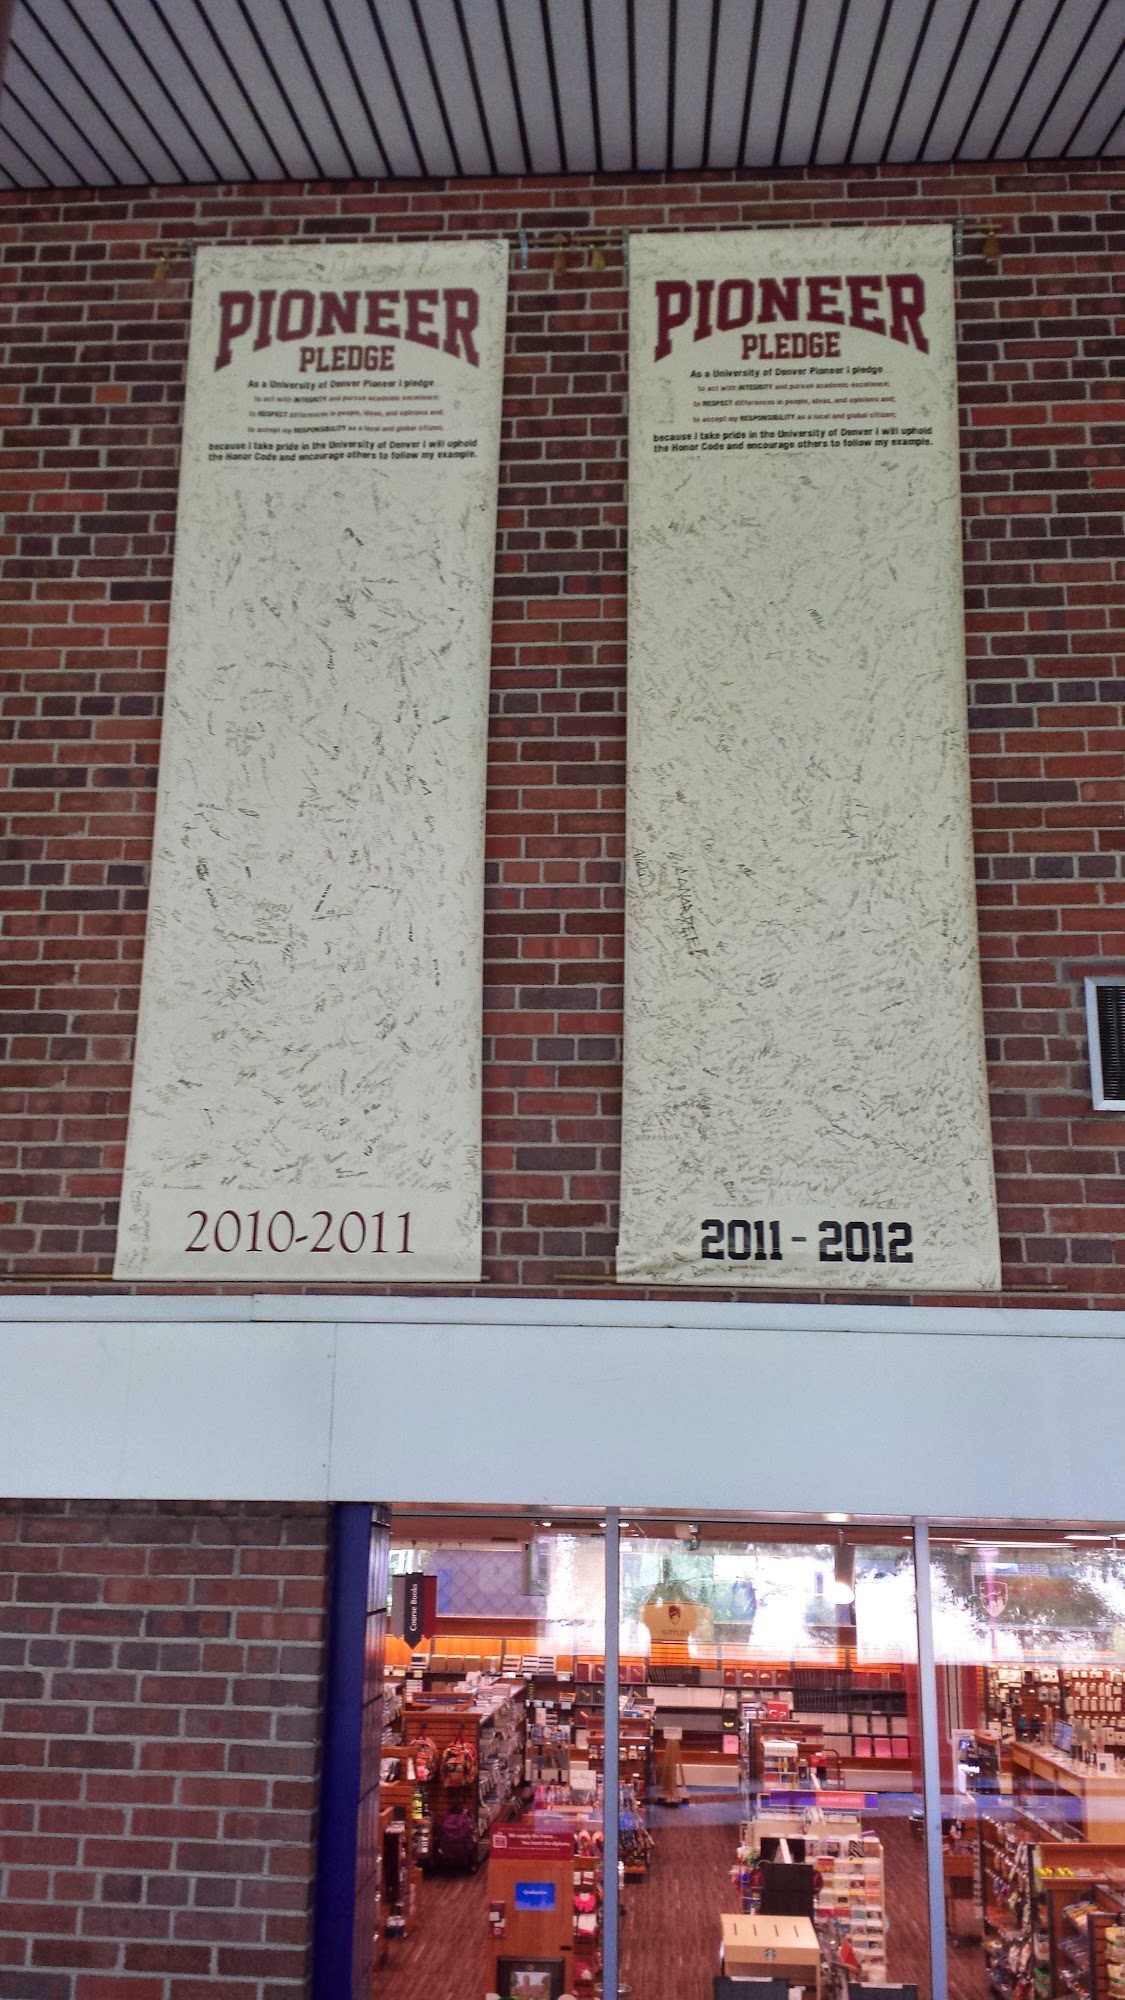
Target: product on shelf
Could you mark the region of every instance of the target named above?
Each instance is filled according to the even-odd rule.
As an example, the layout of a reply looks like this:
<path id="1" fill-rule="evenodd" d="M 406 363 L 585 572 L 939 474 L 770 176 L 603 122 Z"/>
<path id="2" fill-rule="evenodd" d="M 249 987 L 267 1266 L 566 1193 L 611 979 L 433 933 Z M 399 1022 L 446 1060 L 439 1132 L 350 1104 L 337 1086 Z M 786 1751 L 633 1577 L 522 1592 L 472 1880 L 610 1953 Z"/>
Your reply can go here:
<path id="1" fill-rule="evenodd" d="M 427 1812 L 433 1823 L 431 1862 L 448 1867 L 474 1867 L 486 1851 L 490 1828 L 515 1808 L 525 1776 L 525 1701 L 523 1684 L 483 1678 L 444 1693 L 419 1694 L 411 1690 L 403 1714 L 405 1749 L 426 1799 Z"/>
<path id="2" fill-rule="evenodd" d="M 763 1840 L 800 1839 L 818 1880 L 815 1905 L 815 1922 L 822 1939 L 843 1956 L 841 1962 L 857 1971 L 862 1984 L 886 1983 L 886 1919 L 883 1846 L 875 1834 L 864 1831 L 858 1819 L 827 1819 L 819 1813 L 806 1813 L 799 1817 L 764 1813 L 743 1824 L 732 1877 L 743 1896 L 743 1914 L 752 1914 L 757 1906 L 758 1863 Z"/>

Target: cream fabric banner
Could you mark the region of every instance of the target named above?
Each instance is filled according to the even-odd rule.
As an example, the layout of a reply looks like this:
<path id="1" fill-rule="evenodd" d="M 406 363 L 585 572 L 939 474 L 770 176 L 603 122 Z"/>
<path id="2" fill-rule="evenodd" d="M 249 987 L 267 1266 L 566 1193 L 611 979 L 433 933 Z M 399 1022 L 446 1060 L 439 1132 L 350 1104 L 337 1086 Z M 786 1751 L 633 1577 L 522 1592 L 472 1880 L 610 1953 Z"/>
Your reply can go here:
<path id="1" fill-rule="evenodd" d="M 984 1063 L 969 814 L 951 248 L 946 229 L 922 227 L 648 236 L 631 240 L 629 826 L 625 1026 L 625 1119 L 619 1280 L 816 1288 L 978 1289 L 1000 1282 Z"/>
<path id="2" fill-rule="evenodd" d="M 398 1282 L 477 1279 L 480 1267 L 480 1071 L 483 839 L 488 674 L 508 247 L 484 243 L 202 250 L 197 265 L 152 886 L 116 1274 L 120 1278 Z"/>

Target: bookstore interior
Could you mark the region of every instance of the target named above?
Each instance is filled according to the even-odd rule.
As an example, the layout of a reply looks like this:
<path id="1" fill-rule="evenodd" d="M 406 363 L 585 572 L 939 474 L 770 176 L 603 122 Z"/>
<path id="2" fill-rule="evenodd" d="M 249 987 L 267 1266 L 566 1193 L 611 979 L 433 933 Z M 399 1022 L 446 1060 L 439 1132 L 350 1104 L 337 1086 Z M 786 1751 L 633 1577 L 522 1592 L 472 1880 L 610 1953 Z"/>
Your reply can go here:
<path id="1" fill-rule="evenodd" d="M 393 1508 L 386 1612 L 368 1646 L 369 1685 L 381 1686 L 382 1763 L 369 1830 L 376 1873 L 375 2000 L 576 2000 L 604 1993 L 606 1802 L 617 1812 L 616 1991 L 647 2000 L 797 2000 L 932 2000 L 931 1971 L 944 1960 L 952 2000 L 1125 2000 L 1125 1550 L 1108 1529 L 930 1529 L 923 1624 L 910 1527 L 873 1526 L 838 1515 L 812 1525 L 638 1517 L 614 1522 L 620 1557 L 607 1595 L 605 1520 Z M 940 1770 L 940 1877 L 927 1855 Z M 938 1743 L 926 1742 L 931 1808 L 924 1812 L 923 1711 Z M 928 1912 L 942 1910 L 943 1951 L 932 1953 Z M 607 1647 L 606 1605 L 616 1596 L 617 1643 Z M 616 1742 L 617 1771 L 606 1771 L 607 1719 Z M 929 1689 L 919 1675 L 933 1645 Z"/>

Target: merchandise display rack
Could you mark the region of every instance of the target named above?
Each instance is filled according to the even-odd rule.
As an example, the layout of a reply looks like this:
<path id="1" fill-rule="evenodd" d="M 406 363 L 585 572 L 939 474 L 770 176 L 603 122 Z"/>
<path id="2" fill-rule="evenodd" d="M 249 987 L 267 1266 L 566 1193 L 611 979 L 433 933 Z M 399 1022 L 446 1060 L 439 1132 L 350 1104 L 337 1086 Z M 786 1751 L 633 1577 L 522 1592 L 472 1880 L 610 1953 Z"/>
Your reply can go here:
<path id="1" fill-rule="evenodd" d="M 524 1687 L 483 1681 L 471 1690 L 440 1695 L 411 1693 L 405 1705 L 403 1721 L 407 1757 L 412 1743 L 424 1735 L 434 1741 L 440 1755 L 461 1736 L 475 1751 L 479 1770 L 471 1785 L 448 1785 L 439 1773 L 421 1785 L 435 1838 L 426 1865 L 432 1869 L 442 1866 L 438 1850 L 438 1831 L 448 1813 L 467 1813 L 474 1821 L 478 1847 L 470 1866 L 476 1866 L 487 1853 L 490 1828 L 517 1810 L 524 1772 L 526 1721 Z"/>
<path id="2" fill-rule="evenodd" d="M 805 1857 L 820 1877 L 815 1906 L 815 1924 L 822 1941 L 830 1936 L 836 1948 L 846 1939 L 854 1953 L 862 1983 L 876 1985 L 887 1983 L 886 1937 L 887 1923 L 883 1845 L 875 1833 L 865 1831 L 857 1817 L 828 1817 L 820 1812 L 798 1816 L 765 1812 L 741 1824 L 735 1880 L 743 1891 L 743 1914 L 753 1914 L 757 1903 L 754 1874 L 763 1839 L 803 1841 Z"/>
<path id="3" fill-rule="evenodd" d="M 980 1862 L 984 1943 L 990 1990 L 1000 2000 L 1031 2000 L 1045 1991 L 1049 1968 L 1046 1911 L 1036 1877 L 1037 1843 L 1056 1838 L 1056 1829 L 1027 1811 L 1014 1811 L 1009 1817 L 987 1812 L 979 1817 Z M 1061 1844 L 1077 1865 L 1082 1845 L 1075 1839 Z"/>
<path id="4" fill-rule="evenodd" d="M 996 1665 L 985 1668 L 985 1710 L 1005 1745 L 1028 1743 L 1050 1745 L 1055 1722 L 1069 1723 L 1078 1730 L 1100 1730 L 1106 1750 L 1125 1749 L 1125 1669 L 1109 1665 L 1061 1666 L 1042 1664 L 1032 1666 Z"/>
<path id="5" fill-rule="evenodd" d="M 1032 1907 L 1032 1925 L 1042 1958 L 1045 1954 L 1048 1988 L 1053 2000 L 1092 2000 L 1100 1971 L 1102 1995 L 1108 1986 L 1108 1932 L 1125 1929 L 1125 1847 L 1053 1841 L 1042 1841 L 1035 1851 L 1035 1897 Z"/>
<path id="6" fill-rule="evenodd" d="M 900 1668 L 874 1670 L 794 1665 L 767 1669 L 725 1669 L 724 1686 L 739 1685 L 740 1768 L 743 1786 L 799 1783 L 799 1767 L 822 1769 L 828 1782 L 885 1791 L 909 1788 L 917 1748 L 908 1719 L 905 1671 Z M 770 1737 L 794 1740 L 798 1747 L 798 1771 L 781 1779 L 762 1748 Z"/>

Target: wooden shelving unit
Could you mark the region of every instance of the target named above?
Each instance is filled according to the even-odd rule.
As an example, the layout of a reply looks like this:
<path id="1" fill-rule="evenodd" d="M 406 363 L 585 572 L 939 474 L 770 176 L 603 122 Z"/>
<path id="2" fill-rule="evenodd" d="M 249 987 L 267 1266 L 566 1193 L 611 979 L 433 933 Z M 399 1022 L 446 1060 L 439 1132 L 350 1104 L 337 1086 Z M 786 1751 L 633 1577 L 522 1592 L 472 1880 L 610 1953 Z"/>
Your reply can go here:
<path id="1" fill-rule="evenodd" d="M 1036 1851 L 1032 1927 L 1045 1937 L 1050 2000 L 1092 2000 L 1099 1969 L 1104 1990 L 1109 1980 L 1103 1931 L 1120 1922 L 1125 1896 L 1125 1847 L 1081 1842 L 1041 1842 Z"/>
<path id="2" fill-rule="evenodd" d="M 441 1865 L 438 1847 L 439 1826 L 448 1813 L 468 1813 L 474 1820 L 477 1838 L 474 1866 L 488 1853 L 490 1827 L 507 1818 L 517 1807 L 524 1769 L 526 1728 L 523 1685 L 489 1683 L 472 1693 L 415 1695 L 405 1704 L 403 1715 L 406 1753 L 420 1736 L 431 1738 L 441 1753 L 460 1736 L 477 1752 L 478 1774 L 471 1787 L 447 1785 L 439 1773 L 422 1786 L 434 1831 L 433 1848 L 427 1865 L 433 1869 Z"/>
<path id="3" fill-rule="evenodd" d="M 384 1930 L 387 1937 L 410 1937 L 420 1917 L 422 1871 L 416 1849 L 415 1799 L 421 1788 L 404 1781 L 386 1781 L 380 1787 L 381 1820 L 383 1824 L 381 1896 L 385 1909 Z"/>

